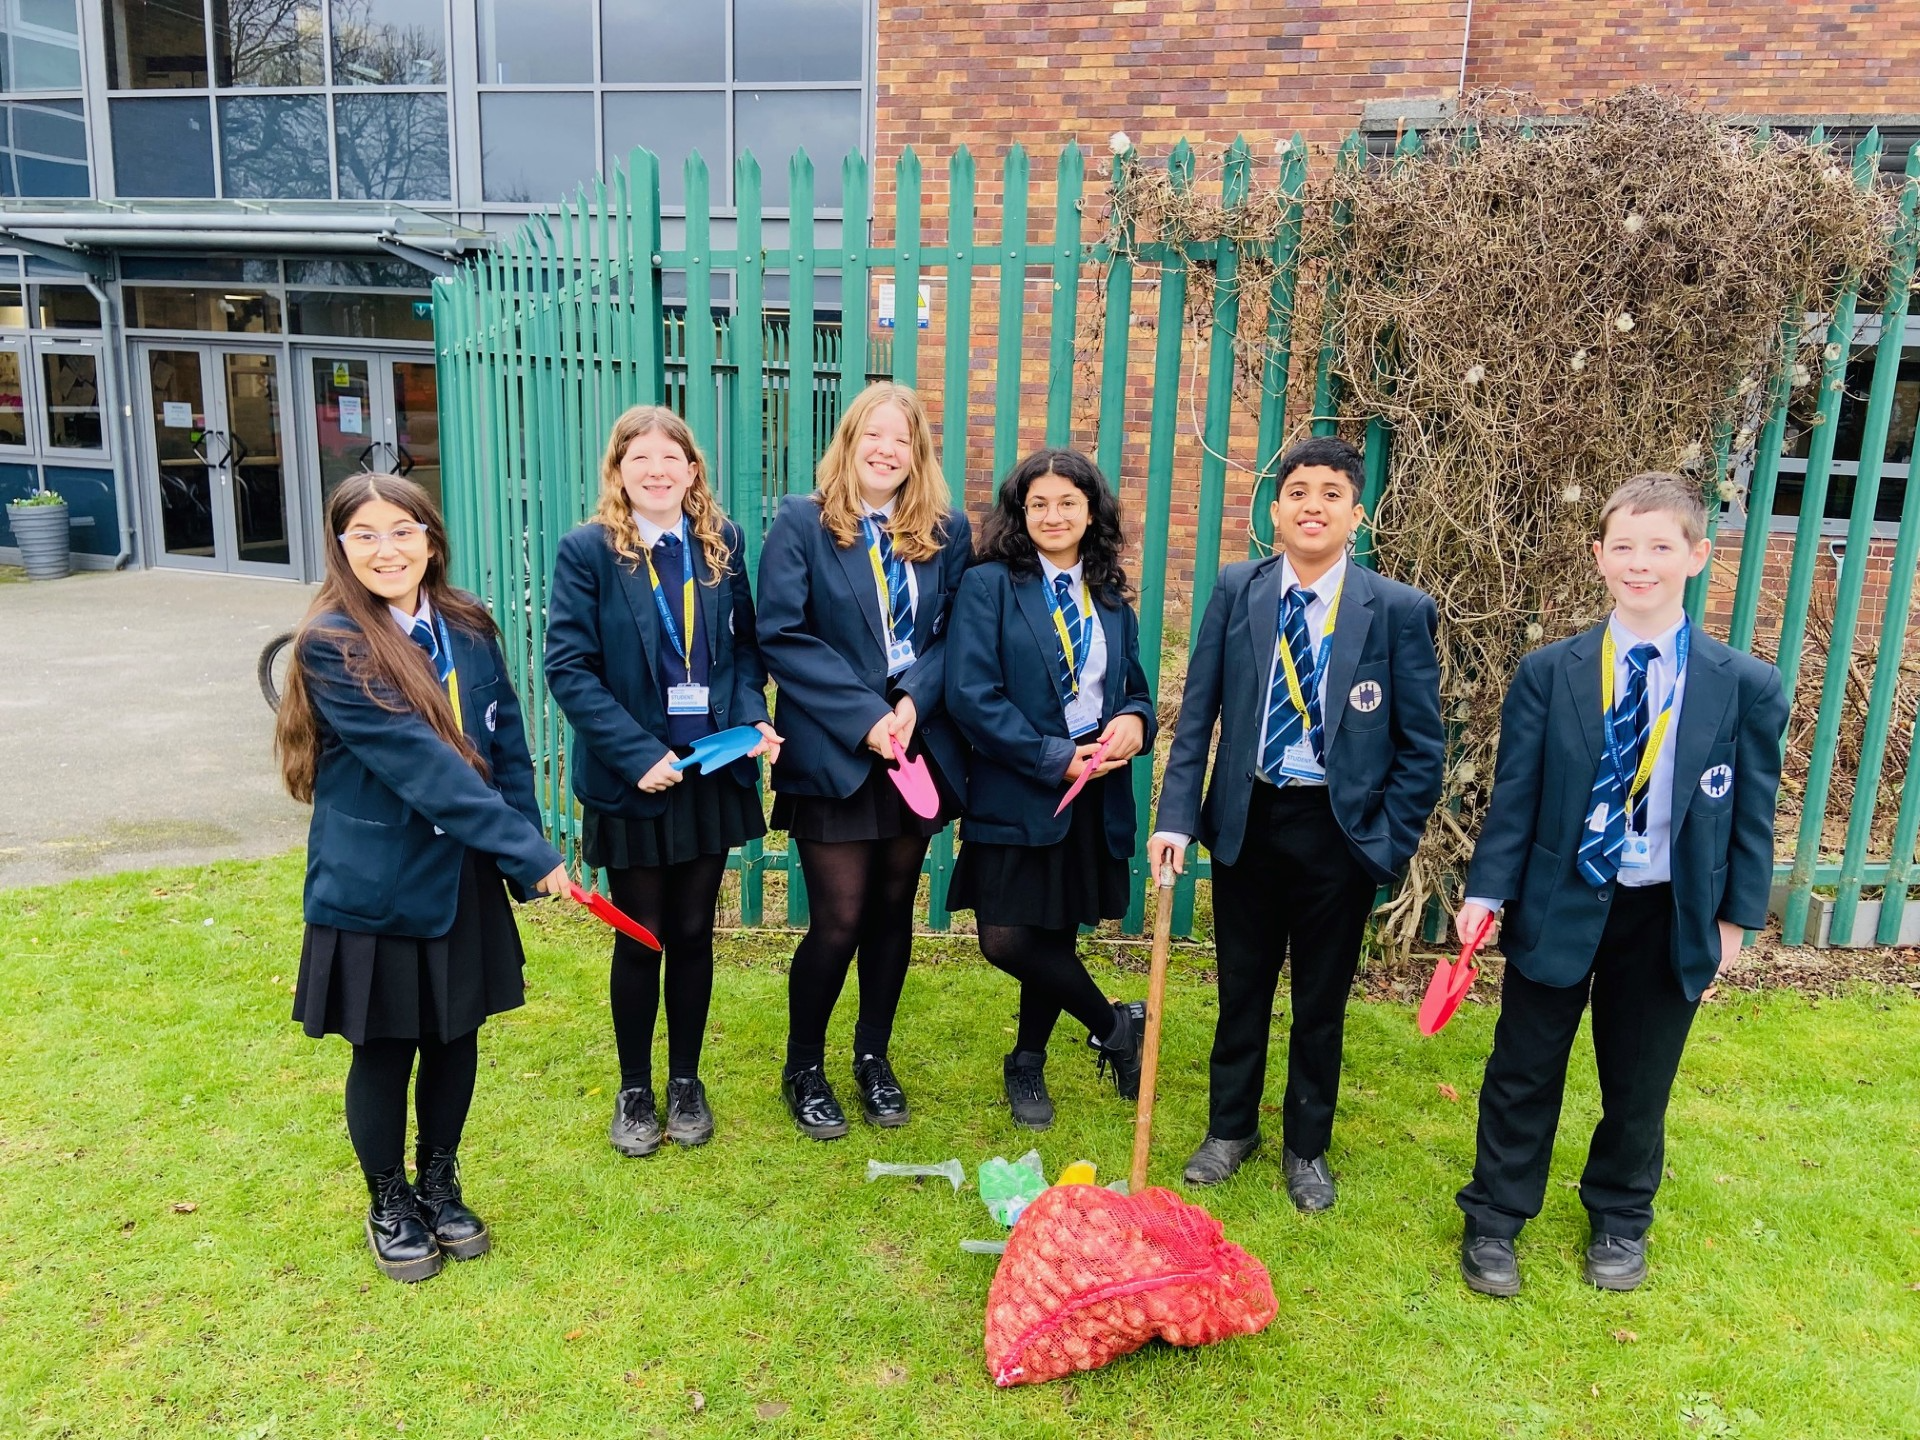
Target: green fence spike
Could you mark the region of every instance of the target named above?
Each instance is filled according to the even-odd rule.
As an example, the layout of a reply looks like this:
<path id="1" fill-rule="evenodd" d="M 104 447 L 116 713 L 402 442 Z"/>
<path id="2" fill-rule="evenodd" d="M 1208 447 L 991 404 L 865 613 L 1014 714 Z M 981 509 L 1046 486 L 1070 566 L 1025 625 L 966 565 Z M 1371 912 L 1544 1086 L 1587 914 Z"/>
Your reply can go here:
<path id="1" fill-rule="evenodd" d="M 1265 352 L 1262 363 L 1258 437 L 1255 448 L 1256 469 L 1250 496 L 1249 558 L 1271 552 L 1273 542 L 1271 504 L 1286 431 L 1287 386 L 1291 367 L 1292 322 L 1297 275 L 1295 256 L 1303 228 L 1306 173 L 1306 144 L 1297 131 L 1281 152 L 1282 220 L 1271 253 L 1275 269 L 1269 292 Z"/>
<path id="2" fill-rule="evenodd" d="M 922 166 L 911 146 L 904 149 L 896 166 L 896 199 L 893 249 L 895 297 L 892 339 L 891 374 L 896 382 L 911 387 L 918 386 L 918 297 L 921 275 L 921 252 Z"/>
<path id="3" fill-rule="evenodd" d="M 842 168 L 843 202 L 841 272 L 842 307 L 840 376 L 842 380 L 834 418 L 868 384 L 869 326 L 869 292 L 868 265 L 869 237 L 868 172 L 865 158 L 856 151 L 846 155 Z"/>
<path id="4" fill-rule="evenodd" d="M 996 350 L 992 472 L 994 485 L 1009 472 L 1019 457 L 1020 402 L 1024 349 L 1023 319 L 1027 257 L 1029 190 L 1029 163 L 1026 149 L 1017 143 L 1009 147 L 1004 160 L 1002 198 L 1002 233 L 995 259 L 998 270 L 999 320 Z"/>
<path id="5" fill-rule="evenodd" d="M 1062 150 L 1058 161 L 1054 236 L 1049 260 L 1052 298 L 1047 383 L 1045 444 L 1053 448 L 1071 443 L 1081 257 L 1081 203 L 1085 169 L 1085 157 L 1078 142 L 1069 142 Z"/>

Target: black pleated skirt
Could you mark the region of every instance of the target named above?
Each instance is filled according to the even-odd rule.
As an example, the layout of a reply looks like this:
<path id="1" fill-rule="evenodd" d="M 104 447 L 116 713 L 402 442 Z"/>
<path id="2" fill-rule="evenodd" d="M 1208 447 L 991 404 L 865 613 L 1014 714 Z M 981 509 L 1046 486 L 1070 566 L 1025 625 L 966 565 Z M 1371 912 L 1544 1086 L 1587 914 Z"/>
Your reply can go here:
<path id="1" fill-rule="evenodd" d="M 969 840 L 962 820 L 961 841 L 949 887 L 948 908 L 955 911 L 972 910 L 980 924 L 1068 929 L 1126 915 L 1129 898 L 1129 862 L 1111 855 L 1105 833 L 1103 787 L 1113 782 L 1129 783 L 1124 770 L 1089 782 L 1071 806 L 1068 833 L 1057 846 L 1023 846 Z"/>
<path id="2" fill-rule="evenodd" d="M 659 816 L 643 819 L 622 817 L 583 807 L 582 854 L 587 867 L 609 869 L 658 868 L 726 852 L 767 833 L 758 788 L 742 786 L 730 774 L 695 771 L 665 792 L 666 808 Z"/>
<path id="3" fill-rule="evenodd" d="M 842 798 L 803 796 L 776 792 L 771 825 L 796 839 L 823 842 L 868 841 L 910 835 L 932 837 L 958 816 L 960 808 L 936 767 L 929 763 L 941 803 L 937 815 L 924 819 L 909 808 L 888 775 L 893 765 L 874 758 L 868 778 L 849 796 Z"/>
<path id="4" fill-rule="evenodd" d="M 522 1006 L 524 952 L 502 880 L 491 858 L 468 849 L 463 861 L 456 915 L 448 934 L 430 939 L 374 934 L 309 924 L 305 930 L 292 1015 L 312 1038 L 337 1033 L 356 1046 L 373 1039 L 454 1040 L 477 1029 L 488 1016 Z"/>

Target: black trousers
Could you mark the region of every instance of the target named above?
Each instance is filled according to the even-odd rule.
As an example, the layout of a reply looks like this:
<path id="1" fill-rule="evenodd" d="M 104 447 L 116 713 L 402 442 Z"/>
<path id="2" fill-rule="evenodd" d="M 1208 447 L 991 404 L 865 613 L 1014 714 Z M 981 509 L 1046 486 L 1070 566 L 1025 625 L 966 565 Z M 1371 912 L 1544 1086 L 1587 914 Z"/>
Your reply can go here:
<path id="1" fill-rule="evenodd" d="M 1275 787 L 1256 783 L 1253 789 L 1245 839 L 1237 862 L 1213 867 L 1219 1013 L 1211 1058 L 1209 1132 L 1220 1139 L 1248 1139 L 1258 1130 L 1274 998 L 1282 965 L 1291 960 L 1292 1021 L 1288 1040 L 1288 1075 L 1282 1114 L 1285 1147 L 1306 1160 L 1319 1156 L 1328 1147 L 1338 1092 L 1346 1005 L 1377 884 L 1353 854 L 1333 817 L 1328 791 L 1322 786 Z"/>
<path id="2" fill-rule="evenodd" d="M 1686 1000 L 1671 965 L 1672 886 L 1662 885 L 1617 887 L 1590 974 L 1565 989 L 1540 985 L 1507 965 L 1495 1035 L 1480 1098 L 1474 1172 L 1456 1199 L 1473 1234 L 1511 1238 L 1542 1209 L 1570 1054 L 1583 1012 L 1590 1002 L 1602 1113 L 1590 1143 L 1579 1192 L 1595 1232 L 1638 1240 L 1652 1224 L 1654 1198 L 1664 1170 L 1664 1113 L 1698 1002 Z"/>

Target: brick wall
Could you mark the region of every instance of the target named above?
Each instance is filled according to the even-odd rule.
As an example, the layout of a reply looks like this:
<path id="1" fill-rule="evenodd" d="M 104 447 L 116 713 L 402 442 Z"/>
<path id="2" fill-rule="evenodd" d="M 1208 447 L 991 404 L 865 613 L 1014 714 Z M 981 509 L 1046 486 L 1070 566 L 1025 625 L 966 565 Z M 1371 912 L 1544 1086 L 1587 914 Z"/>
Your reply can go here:
<path id="1" fill-rule="evenodd" d="M 1687 89 L 1709 106 L 1752 115 L 1836 114 L 1883 115 L 1920 113 L 1920 6 L 1909 0 L 1853 3 L 1843 0 L 1660 0 L 1656 3 L 1537 3 L 1533 0 L 1478 0 L 1468 47 L 1468 86 L 1523 90 L 1553 101 L 1584 102 L 1642 82 Z"/>

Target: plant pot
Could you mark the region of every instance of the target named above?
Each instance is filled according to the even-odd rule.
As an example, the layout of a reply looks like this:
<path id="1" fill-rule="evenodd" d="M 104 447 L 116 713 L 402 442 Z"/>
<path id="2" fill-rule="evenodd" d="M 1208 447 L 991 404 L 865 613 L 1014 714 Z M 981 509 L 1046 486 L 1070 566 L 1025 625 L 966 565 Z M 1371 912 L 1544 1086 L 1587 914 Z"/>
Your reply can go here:
<path id="1" fill-rule="evenodd" d="M 61 579 L 71 574 L 70 515 L 69 507 L 63 503 L 58 505 L 7 505 L 8 519 L 29 580 Z"/>

